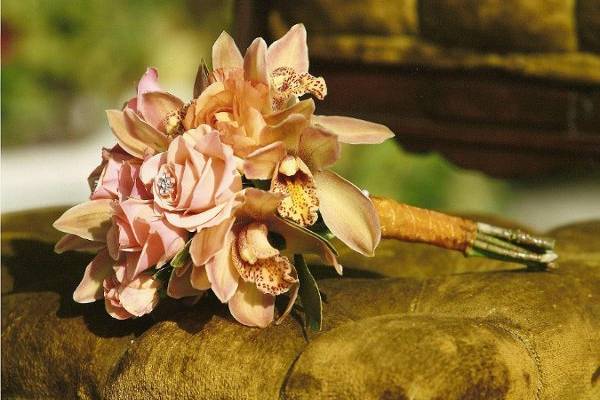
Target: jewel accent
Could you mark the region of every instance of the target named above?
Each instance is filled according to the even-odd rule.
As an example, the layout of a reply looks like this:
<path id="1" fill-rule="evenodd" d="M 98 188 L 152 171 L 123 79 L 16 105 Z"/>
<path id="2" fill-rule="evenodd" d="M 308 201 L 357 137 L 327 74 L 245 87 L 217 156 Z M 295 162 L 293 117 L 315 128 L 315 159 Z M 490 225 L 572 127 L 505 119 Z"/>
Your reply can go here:
<path id="1" fill-rule="evenodd" d="M 284 109 L 288 101 L 291 96 L 299 97 L 305 94 L 310 94 L 322 101 L 327 93 L 327 89 L 324 78 L 320 77 L 315 77 L 307 73 L 296 73 L 293 68 L 287 67 L 279 67 L 272 71 L 271 76 L 271 85 L 274 92 L 272 100 L 274 110 Z"/>
<path id="2" fill-rule="evenodd" d="M 175 178 L 168 173 L 163 171 L 158 178 L 156 183 L 160 197 L 166 197 L 170 196 L 174 192 L 175 184 Z"/>

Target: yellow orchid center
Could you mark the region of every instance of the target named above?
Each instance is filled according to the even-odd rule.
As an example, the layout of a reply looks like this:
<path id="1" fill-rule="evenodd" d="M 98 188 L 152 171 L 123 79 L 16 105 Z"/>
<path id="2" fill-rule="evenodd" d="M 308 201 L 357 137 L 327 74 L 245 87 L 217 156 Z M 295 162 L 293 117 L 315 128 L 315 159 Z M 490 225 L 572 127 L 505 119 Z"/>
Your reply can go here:
<path id="1" fill-rule="evenodd" d="M 257 288 L 265 294 L 278 295 L 287 292 L 293 284 L 298 282 L 297 275 L 294 267 L 287 257 L 280 255 L 279 251 L 270 245 L 267 238 L 268 232 L 267 226 L 258 222 L 252 222 L 238 229 L 231 247 L 231 253 L 233 264 L 244 281 L 255 283 Z"/>
<path id="2" fill-rule="evenodd" d="M 297 73 L 293 68 L 287 67 L 279 67 L 272 71 L 271 76 L 271 86 L 273 90 L 273 94 L 272 98 L 274 110 L 281 110 L 285 107 L 290 97 L 294 96 L 299 97 L 305 94 L 310 94 L 321 100 L 327 95 L 327 89 L 324 78 L 320 77 L 315 77 L 306 72 L 304 73 Z"/>
<path id="3" fill-rule="evenodd" d="M 319 200 L 316 194 L 316 189 L 312 174 L 306 165 L 300 158 L 292 156 L 286 156 L 279 164 L 275 175 L 271 183 L 271 191 L 275 193 L 281 193 L 287 195 L 281 202 L 277 210 L 282 217 L 289 219 L 304 227 L 313 225 L 318 219 Z"/>
<path id="4" fill-rule="evenodd" d="M 166 115 L 163 121 L 164 128 L 166 135 L 170 137 L 174 137 L 183 134 L 185 130 L 183 125 L 183 121 L 185 114 L 187 110 L 187 106 L 177 110 L 173 111 Z"/>

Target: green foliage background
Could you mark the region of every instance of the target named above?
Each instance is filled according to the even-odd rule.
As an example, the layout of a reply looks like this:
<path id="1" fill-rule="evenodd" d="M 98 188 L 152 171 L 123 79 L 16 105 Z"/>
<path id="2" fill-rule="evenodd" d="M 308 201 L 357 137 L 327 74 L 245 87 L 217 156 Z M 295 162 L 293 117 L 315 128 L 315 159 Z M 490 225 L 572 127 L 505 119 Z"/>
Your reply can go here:
<path id="1" fill-rule="evenodd" d="M 43 142 L 71 141 L 107 128 L 103 110 L 117 107 L 134 92 L 134 84 L 148 66 L 158 66 L 164 87 L 181 86 L 188 92 L 183 95 L 190 96 L 196 69 L 201 58 L 209 59 L 212 43 L 221 31 L 231 27 L 233 1 L 151 0 L 84 0 L 3 0 L 2 5 L 2 144 L 4 149 Z M 358 186 L 374 194 L 390 196 L 412 204 L 440 209 L 491 212 L 501 209 L 508 192 L 507 185 L 477 173 L 457 169 L 438 155 L 412 155 L 405 152 L 392 141 L 376 146 L 346 146 L 343 150 L 343 158 L 335 169 Z"/>

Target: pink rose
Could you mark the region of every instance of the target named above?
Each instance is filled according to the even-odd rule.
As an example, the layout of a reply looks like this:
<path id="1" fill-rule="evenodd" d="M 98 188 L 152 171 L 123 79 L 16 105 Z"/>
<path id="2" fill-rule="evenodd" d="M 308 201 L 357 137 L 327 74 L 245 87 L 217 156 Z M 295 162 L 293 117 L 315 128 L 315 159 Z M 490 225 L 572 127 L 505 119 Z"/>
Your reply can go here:
<path id="1" fill-rule="evenodd" d="M 115 273 L 103 280 L 105 307 L 108 313 L 113 317 L 121 320 L 133 317 L 139 317 L 151 312 L 159 302 L 159 295 L 158 290 L 161 286 L 161 282 L 155 279 L 150 274 L 142 274 L 132 281 L 127 281 L 124 276 L 125 266 L 114 266 Z"/>
<path id="2" fill-rule="evenodd" d="M 105 199 L 118 199 L 123 200 L 130 197 L 142 199 L 151 199 L 151 195 L 139 178 L 139 173 L 142 161 L 132 156 L 125 152 L 117 145 L 110 149 L 103 149 L 102 156 L 102 163 L 93 171 L 88 179 L 92 192 L 90 196 L 90 200 Z"/>
<path id="3" fill-rule="evenodd" d="M 141 168 L 141 178 L 144 183 L 152 186 L 155 205 L 165 216 L 168 222 L 177 227 L 193 231 L 217 225 L 229 218 L 235 203 L 235 194 L 242 189 L 241 177 L 236 168 L 237 163 L 231 147 L 222 143 L 218 132 L 207 125 L 202 125 L 196 129 L 193 129 L 174 139 L 170 144 L 167 151 L 146 159 Z"/>
<path id="4" fill-rule="evenodd" d="M 127 261 L 125 265 L 126 276 L 128 280 L 133 280 L 142 272 L 153 266 L 162 266 L 184 247 L 188 234 L 184 229 L 174 227 L 160 215 L 156 213 L 151 201 L 129 199 L 120 203 L 113 204 L 113 225 L 107 233 L 107 248 L 112 259 L 120 260 L 124 252 L 127 256 Z"/>

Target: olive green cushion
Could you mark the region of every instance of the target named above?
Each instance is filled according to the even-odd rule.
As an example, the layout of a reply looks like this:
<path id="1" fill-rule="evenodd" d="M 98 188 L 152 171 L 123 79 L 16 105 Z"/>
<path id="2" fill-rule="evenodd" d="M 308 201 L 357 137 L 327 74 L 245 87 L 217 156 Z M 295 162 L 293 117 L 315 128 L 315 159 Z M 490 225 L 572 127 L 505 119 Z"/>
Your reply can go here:
<path id="1" fill-rule="evenodd" d="M 58 236 L 47 228 L 59 209 L 3 216 L 2 377 L 2 396 L 17 398 L 145 399 L 150 398 L 241 399 L 598 399 L 600 394 L 600 221 L 565 226 L 550 233 L 559 241 L 560 269 L 550 272 L 531 272 L 517 265 L 469 258 L 427 246 L 384 241 L 374 259 L 367 259 L 342 251 L 347 276 L 339 279 L 329 269 L 314 267 L 324 298 L 324 331 L 317 334 L 303 330 L 302 314 L 295 312 L 283 324 L 262 330 L 242 327 L 229 316 L 226 308 L 210 295 L 191 307 L 174 301 L 162 303 L 152 317 L 117 322 L 105 314 L 102 303 L 75 304 L 70 297 L 90 255 L 73 253 L 54 255 L 51 244 Z"/>
<path id="2" fill-rule="evenodd" d="M 302 22 L 307 26 L 310 53 L 313 58 L 406 66 L 418 65 L 438 69 L 468 70 L 489 69 L 508 72 L 515 75 L 585 83 L 600 83 L 600 0 L 402 0 L 396 1 L 364 0 L 311 0 L 304 2 L 286 0 L 276 2 L 269 16 L 269 24 L 273 37 L 280 37 L 294 23 Z"/>

